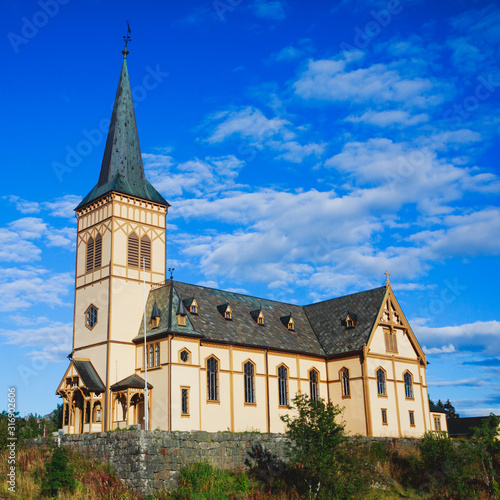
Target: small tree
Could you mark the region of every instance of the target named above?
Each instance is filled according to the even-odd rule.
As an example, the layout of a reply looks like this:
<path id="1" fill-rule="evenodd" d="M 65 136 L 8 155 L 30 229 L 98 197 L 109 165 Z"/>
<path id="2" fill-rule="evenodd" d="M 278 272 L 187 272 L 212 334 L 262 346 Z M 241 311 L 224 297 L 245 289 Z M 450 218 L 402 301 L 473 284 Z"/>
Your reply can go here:
<path id="1" fill-rule="evenodd" d="M 70 492 L 74 491 L 76 484 L 72 467 L 69 463 L 68 458 L 68 452 L 65 448 L 59 447 L 54 447 L 50 461 L 46 464 L 44 476 L 42 482 L 42 493 L 49 496 L 55 496 L 61 490 L 65 490 Z"/>
<path id="2" fill-rule="evenodd" d="M 280 417 L 287 426 L 287 433 L 295 443 L 292 453 L 292 462 L 308 484 L 310 493 L 315 492 L 319 498 L 351 498 L 365 486 L 360 473 L 364 465 L 358 461 L 360 457 L 356 457 L 355 446 L 347 443 L 347 438 L 344 431 L 345 424 L 336 420 L 342 415 L 342 410 L 338 405 L 334 405 L 330 402 L 326 403 L 323 399 L 313 400 L 303 394 L 299 394 L 293 399 L 291 408 L 297 411 L 294 415 L 285 415 Z"/>

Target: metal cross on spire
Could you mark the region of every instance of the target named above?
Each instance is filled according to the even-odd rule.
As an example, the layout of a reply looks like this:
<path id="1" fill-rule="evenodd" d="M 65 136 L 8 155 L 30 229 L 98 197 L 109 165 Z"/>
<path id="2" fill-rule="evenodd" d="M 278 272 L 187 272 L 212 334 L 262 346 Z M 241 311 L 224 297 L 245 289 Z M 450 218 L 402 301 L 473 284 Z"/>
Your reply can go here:
<path id="1" fill-rule="evenodd" d="M 127 34 L 124 36 L 123 36 L 125 43 L 125 49 L 127 46 L 129 41 L 131 41 L 131 37 L 130 36 L 131 32 L 130 25 L 128 20 L 126 20 L 127 26 Z"/>
<path id="2" fill-rule="evenodd" d="M 128 20 L 126 21 L 127 25 L 127 34 L 124 36 L 123 36 L 125 44 L 124 50 L 122 52 L 124 56 L 124 59 L 126 59 L 126 57 L 129 53 L 127 46 L 129 41 L 131 41 L 130 33 L 131 33 L 130 25 Z"/>
<path id="3" fill-rule="evenodd" d="M 387 269 L 385 273 L 384 273 L 386 276 L 386 285 L 390 285 L 390 283 L 389 278 L 390 274 Z"/>

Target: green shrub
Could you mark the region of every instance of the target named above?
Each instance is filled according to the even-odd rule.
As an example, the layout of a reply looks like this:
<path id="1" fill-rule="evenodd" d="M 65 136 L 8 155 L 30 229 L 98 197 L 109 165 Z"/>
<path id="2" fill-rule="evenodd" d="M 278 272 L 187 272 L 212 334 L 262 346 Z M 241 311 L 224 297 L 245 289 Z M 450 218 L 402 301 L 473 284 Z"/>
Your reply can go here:
<path id="1" fill-rule="evenodd" d="M 196 463 L 187 466 L 180 471 L 179 488 L 171 494 L 171 498 L 186 499 L 224 499 L 237 498 L 250 491 L 250 485 L 247 476 L 243 471 L 237 472 L 216 469 L 207 463 Z"/>
<path id="2" fill-rule="evenodd" d="M 45 472 L 42 482 L 42 493 L 49 496 L 55 496 L 61 490 L 65 490 L 71 492 L 75 490 L 76 486 L 72 467 L 69 463 L 68 458 L 68 452 L 65 448 L 59 447 L 55 447 L 52 452 L 50 462 L 46 463 Z"/>
<path id="3" fill-rule="evenodd" d="M 354 441 L 349 442 L 344 431 L 344 423 L 336 420 L 342 416 L 342 408 L 322 399 L 313 400 L 304 394 L 299 394 L 292 400 L 292 408 L 296 410 L 296 414 L 280 416 L 287 426 L 287 434 L 291 437 L 295 444 L 291 452 L 292 463 L 295 464 L 295 481 L 298 490 L 310 497 L 314 495 L 318 498 L 358 498 L 361 491 L 367 488 L 370 480 L 365 453 L 365 447 Z"/>

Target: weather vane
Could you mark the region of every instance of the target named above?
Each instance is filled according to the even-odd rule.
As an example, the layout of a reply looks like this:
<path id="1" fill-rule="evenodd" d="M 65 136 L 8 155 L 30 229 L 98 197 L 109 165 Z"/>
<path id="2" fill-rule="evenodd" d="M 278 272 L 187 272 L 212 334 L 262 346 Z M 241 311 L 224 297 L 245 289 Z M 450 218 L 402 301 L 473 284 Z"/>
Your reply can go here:
<path id="1" fill-rule="evenodd" d="M 127 34 L 124 36 L 123 36 L 125 43 L 125 48 L 127 48 L 128 42 L 131 41 L 131 37 L 130 36 L 131 32 L 130 25 L 128 20 L 126 20 L 127 26 Z"/>
<path id="2" fill-rule="evenodd" d="M 174 272 L 175 268 L 168 268 L 168 270 L 170 273 L 170 280 L 173 280 L 173 270 Z"/>

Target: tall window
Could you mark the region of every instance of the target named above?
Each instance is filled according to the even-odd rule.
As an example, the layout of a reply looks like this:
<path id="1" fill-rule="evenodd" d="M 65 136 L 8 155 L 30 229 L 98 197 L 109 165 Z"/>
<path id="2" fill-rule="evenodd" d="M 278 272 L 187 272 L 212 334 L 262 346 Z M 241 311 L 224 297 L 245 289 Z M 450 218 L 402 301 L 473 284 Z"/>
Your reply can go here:
<path id="1" fill-rule="evenodd" d="M 141 268 L 145 267 L 146 270 L 151 270 L 151 242 L 149 238 L 145 235 L 141 238 L 140 245 L 140 266 Z"/>
<path id="2" fill-rule="evenodd" d="M 102 237 L 99 233 L 94 240 L 91 236 L 87 242 L 86 255 L 86 272 L 90 272 L 101 267 L 102 263 Z"/>
<path id="3" fill-rule="evenodd" d="M 99 233 L 96 237 L 95 241 L 94 260 L 94 269 L 97 269 L 101 267 L 102 257 L 102 237 Z"/>
<path id="4" fill-rule="evenodd" d="M 412 398 L 414 397 L 412 376 L 410 372 L 406 372 L 404 375 L 405 394 L 406 398 Z"/>
<path id="5" fill-rule="evenodd" d="M 342 394 L 343 398 L 344 397 L 350 396 L 350 387 L 349 374 L 349 370 L 346 368 L 342 368 L 341 373 Z"/>
<path id="6" fill-rule="evenodd" d="M 184 415 L 189 415 L 189 389 L 187 388 L 181 388 L 181 414 Z"/>
<path id="7" fill-rule="evenodd" d="M 437 431 L 441 431 L 441 421 L 439 416 L 434 415 L 434 422 L 435 430 Z"/>
<path id="8" fill-rule="evenodd" d="M 139 266 L 139 240 L 136 234 L 133 231 L 128 238 L 128 266 L 138 268 Z"/>
<path id="9" fill-rule="evenodd" d="M 319 397 L 319 375 L 317 370 L 313 369 L 309 372 L 310 394 L 310 399 L 314 401 L 317 401 Z"/>
<path id="10" fill-rule="evenodd" d="M 378 394 L 381 395 L 386 395 L 386 379 L 384 370 L 380 368 L 381 369 L 378 369 L 376 373 L 377 381 L 377 386 Z"/>
<path id="11" fill-rule="evenodd" d="M 382 420 L 382 424 L 384 425 L 388 425 L 387 414 L 387 409 L 383 409 L 381 410 Z"/>
<path id="12" fill-rule="evenodd" d="M 384 329 L 384 333 L 385 341 L 386 352 L 398 353 L 397 342 L 397 338 L 396 333 L 392 331 L 389 329 Z"/>
<path id="13" fill-rule="evenodd" d="M 254 366 L 252 362 L 249 361 L 244 364 L 244 383 L 245 399 L 245 403 L 255 403 L 255 370 Z"/>
<path id="14" fill-rule="evenodd" d="M 207 383 L 208 401 L 219 401 L 218 380 L 218 360 L 214 357 L 210 357 L 207 361 Z"/>
<path id="15" fill-rule="evenodd" d="M 160 366 L 160 344 L 159 342 L 155 342 L 147 345 L 147 364 L 148 368 L 153 368 L 159 366 Z"/>
<path id="16" fill-rule="evenodd" d="M 278 379 L 279 401 L 279 406 L 288 406 L 288 372 L 287 368 L 282 364 L 278 369 Z"/>
<path id="17" fill-rule="evenodd" d="M 94 240 L 91 236 L 87 242 L 86 268 L 86 272 L 89 272 L 93 270 L 94 266 Z"/>

